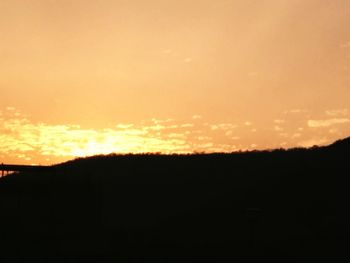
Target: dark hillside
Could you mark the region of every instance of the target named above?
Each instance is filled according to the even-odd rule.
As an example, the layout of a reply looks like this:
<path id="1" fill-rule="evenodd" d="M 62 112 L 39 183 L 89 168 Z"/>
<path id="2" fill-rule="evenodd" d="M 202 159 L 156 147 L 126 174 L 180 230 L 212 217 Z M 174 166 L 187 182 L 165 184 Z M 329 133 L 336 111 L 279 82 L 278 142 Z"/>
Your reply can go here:
<path id="1" fill-rule="evenodd" d="M 55 166 L 48 172 L 41 174 L 25 173 L 8 176 L 0 180 L 1 238 L 0 258 L 6 256 L 27 262 L 30 256 L 50 262 L 60 262 L 70 260 L 88 260 L 98 262 L 255 262 L 265 259 L 275 262 L 316 262 L 320 260 L 347 262 L 350 241 L 349 185 L 350 137 L 326 147 L 227 154 L 189 155 L 120 155 L 98 156 L 75 160 Z"/>

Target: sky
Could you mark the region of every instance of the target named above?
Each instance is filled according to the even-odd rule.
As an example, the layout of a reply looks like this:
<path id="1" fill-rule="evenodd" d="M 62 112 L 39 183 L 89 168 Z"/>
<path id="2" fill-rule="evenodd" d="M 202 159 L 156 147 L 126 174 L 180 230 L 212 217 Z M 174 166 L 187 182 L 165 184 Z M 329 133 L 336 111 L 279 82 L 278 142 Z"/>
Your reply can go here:
<path id="1" fill-rule="evenodd" d="M 157 152 L 167 153 L 228 152 L 243 150 L 301 147 L 324 145 L 350 135 L 350 11 L 349 0 L 195 0 L 189 1 L 177 0 L 0 0 L 0 162 L 24 164 L 53 164 L 71 159 L 95 154 Z"/>

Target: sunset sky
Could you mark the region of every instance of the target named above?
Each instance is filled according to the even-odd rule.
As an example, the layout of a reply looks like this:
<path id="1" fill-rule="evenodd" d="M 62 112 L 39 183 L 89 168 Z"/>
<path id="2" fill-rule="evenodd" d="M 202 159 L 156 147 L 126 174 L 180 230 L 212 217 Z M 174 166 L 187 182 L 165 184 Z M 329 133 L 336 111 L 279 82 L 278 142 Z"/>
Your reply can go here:
<path id="1" fill-rule="evenodd" d="M 0 163 L 39 164 L 52 164 L 77 157 L 97 154 L 155 152 L 174 153 L 213 152 L 323 145 L 350 134 L 350 0 L 344 0 L 146 0 L 0 0 Z"/>

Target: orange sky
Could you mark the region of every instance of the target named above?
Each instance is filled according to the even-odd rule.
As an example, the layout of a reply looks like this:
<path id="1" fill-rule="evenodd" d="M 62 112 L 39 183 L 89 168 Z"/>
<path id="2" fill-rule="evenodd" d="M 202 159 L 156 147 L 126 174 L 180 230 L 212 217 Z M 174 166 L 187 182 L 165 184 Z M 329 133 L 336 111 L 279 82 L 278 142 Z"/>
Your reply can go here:
<path id="1" fill-rule="evenodd" d="M 109 0 L 0 0 L 0 162 L 31 163 L 54 163 L 85 155 L 114 152 L 159 152 L 227 151 L 281 147 L 307 146 L 328 143 L 338 138 L 350 135 L 350 2 L 346 0 L 249 0 L 196 0 L 190 1 L 176 0 L 123 1 Z"/>

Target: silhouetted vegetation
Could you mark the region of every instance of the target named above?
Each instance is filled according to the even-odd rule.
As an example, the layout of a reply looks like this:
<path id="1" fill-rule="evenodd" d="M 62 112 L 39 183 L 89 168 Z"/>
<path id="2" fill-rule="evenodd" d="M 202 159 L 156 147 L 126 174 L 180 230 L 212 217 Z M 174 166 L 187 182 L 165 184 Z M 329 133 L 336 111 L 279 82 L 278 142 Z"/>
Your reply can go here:
<path id="1" fill-rule="evenodd" d="M 54 166 L 46 173 L 20 173 L 0 179 L 1 239 L 0 258 L 6 256 L 25 262 L 33 255 L 48 262 L 63 262 L 67 260 L 87 260 L 99 262 L 258 262 L 264 259 L 275 262 L 316 262 L 322 259 L 331 262 L 347 262 L 350 235 L 349 190 L 349 180 L 350 137 L 326 147 L 315 147 L 308 149 L 277 150 L 227 154 L 165 155 L 109 155 L 78 159 Z"/>

